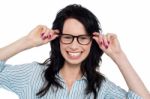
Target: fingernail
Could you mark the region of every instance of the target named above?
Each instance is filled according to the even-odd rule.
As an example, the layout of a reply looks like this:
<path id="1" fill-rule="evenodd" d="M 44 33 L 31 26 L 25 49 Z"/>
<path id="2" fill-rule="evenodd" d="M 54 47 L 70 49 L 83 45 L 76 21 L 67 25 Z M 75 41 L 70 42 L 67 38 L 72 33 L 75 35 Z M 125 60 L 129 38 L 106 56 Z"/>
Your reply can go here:
<path id="1" fill-rule="evenodd" d="M 105 48 L 107 49 L 108 47 L 106 44 Z"/>
<path id="2" fill-rule="evenodd" d="M 100 41 L 100 45 L 104 44 L 102 43 L 104 42 Z"/>
<path id="3" fill-rule="evenodd" d="M 43 34 L 45 33 L 41 33 L 41 36 L 45 35 Z"/>
<path id="4" fill-rule="evenodd" d="M 51 37 L 51 35 L 48 35 L 48 39 L 52 38 Z"/>
<path id="5" fill-rule="evenodd" d="M 47 37 L 48 36 L 45 36 L 41 39 L 45 40 Z"/>

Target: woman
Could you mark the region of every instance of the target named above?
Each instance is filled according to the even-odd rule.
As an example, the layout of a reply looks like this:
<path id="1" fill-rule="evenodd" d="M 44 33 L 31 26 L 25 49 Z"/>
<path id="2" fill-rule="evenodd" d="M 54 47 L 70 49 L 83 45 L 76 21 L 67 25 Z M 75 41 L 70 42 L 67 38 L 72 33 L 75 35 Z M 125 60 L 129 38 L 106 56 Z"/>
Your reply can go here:
<path id="1" fill-rule="evenodd" d="M 99 25 L 98 19 L 87 9 L 79 5 L 73 4 L 75 5 L 70 5 L 62 9 L 58 12 L 56 17 L 53 23 L 52 29 L 47 28 L 46 26 L 40 25 L 31 31 L 28 35 L 5 47 L 0 49 L 0 84 L 8 88 L 13 91 L 22 99 L 85 99 L 135 99 L 133 98 L 139 99 L 143 98 L 146 99 L 150 99 L 148 91 L 145 87 L 143 83 L 132 67 L 123 51 L 120 46 L 116 35 L 111 33 L 104 35 L 101 34 L 101 29 Z M 36 62 L 25 64 L 12 66 L 4 63 L 5 61 L 14 55 L 25 50 L 42 45 L 49 42 L 51 43 L 51 48 L 50 57 L 45 62 L 41 64 Z M 104 51 L 117 65 L 123 76 L 130 90 L 127 92 L 114 84 L 106 78 L 98 71 L 99 67 L 99 63 L 102 61 L 101 57 Z"/>

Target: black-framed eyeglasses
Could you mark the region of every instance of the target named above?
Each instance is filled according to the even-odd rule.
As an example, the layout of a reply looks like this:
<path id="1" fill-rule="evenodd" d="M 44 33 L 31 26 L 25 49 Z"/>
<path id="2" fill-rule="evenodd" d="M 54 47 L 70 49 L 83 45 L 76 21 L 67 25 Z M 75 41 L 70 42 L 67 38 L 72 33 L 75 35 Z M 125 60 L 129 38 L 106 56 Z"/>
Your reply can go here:
<path id="1" fill-rule="evenodd" d="M 92 40 L 92 35 L 81 35 L 75 36 L 68 34 L 59 34 L 60 38 L 60 41 L 65 44 L 71 44 L 74 40 L 74 38 L 77 38 L 78 43 L 82 45 L 86 45 L 90 43 Z"/>

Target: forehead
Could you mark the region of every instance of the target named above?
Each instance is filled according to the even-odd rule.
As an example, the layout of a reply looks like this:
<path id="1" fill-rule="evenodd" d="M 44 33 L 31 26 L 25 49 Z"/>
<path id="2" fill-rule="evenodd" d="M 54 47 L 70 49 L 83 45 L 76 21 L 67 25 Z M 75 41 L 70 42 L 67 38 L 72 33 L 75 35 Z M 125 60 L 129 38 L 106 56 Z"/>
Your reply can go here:
<path id="1" fill-rule="evenodd" d="M 77 20 L 72 18 L 67 19 L 64 23 L 63 30 L 63 32 L 62 30 L 63 34 L 79 35 L 83 35 L 87 34 L 85 30 L 85 28 L 83 24 Z"/>

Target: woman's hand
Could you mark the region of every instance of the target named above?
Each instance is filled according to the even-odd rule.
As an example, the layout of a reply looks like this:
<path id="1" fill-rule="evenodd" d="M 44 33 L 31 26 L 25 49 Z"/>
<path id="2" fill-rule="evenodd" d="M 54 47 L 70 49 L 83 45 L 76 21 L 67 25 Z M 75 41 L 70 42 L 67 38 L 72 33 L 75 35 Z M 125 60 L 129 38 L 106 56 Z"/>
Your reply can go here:
<path id="1" fill-rule="evenodd" d="M 116 35 L 111 33 L 109 33 L 105 35 L 100 34 L 100 33 L 95 32 L 94 31 L 93 36 L 94 34 L 93 39 L 95 39 L 99 46 L 106 54 L 112 58 L 116 55 L 121 54 L 122 53 L 122 49 L 121 48 L 118 40 Z"/>
<path id="2" fill-rule="evenodd" d="M 31 44 L 33 48 L 34 47 L 40 46 L 49 42 L 52 40 L 53 40 L 57 37 L 58 37 L 59 30 L 52 30 L 43 25 L 40 25 L 36 27 L 27 35 L 27 41 L 28 39 Z"/>
<path id="3" fill-rule="evenodd" d="M 28 49 L 38 46 L 45 44 L 54 39 L 58 36 L 59 31 L 57 30 L 52 30 L 46 27 L 47 26 L 40 25 L 38 26 L 31 31 L 28 35 L 23 37 L 16 41 L 6 46 L 7 47 L 0 48 L 0 60 L 6 61 L 6 60 L 15 55 L 27 49 Z"/>
<path id="4" fill-rule="evenodd" d="M 94 34 L 93 39 L 95 39 L 101 49 L 109 56 L 110 56 L 117 65 L 125 80 L 129 89 L 136 93 L 138 95 L 142 97 L 142 99 L 150 99 L 150 97 L 149 92 L 144 84 L 132 66 L 129 61 L 125 54 L 123 52 L 121 48 L 118 40 L 116 35 L 114 34 L 109 33 L 105 35 L 103 35 L 99 33 L 95 32 L 96 33 L 92 33 Z"/>

